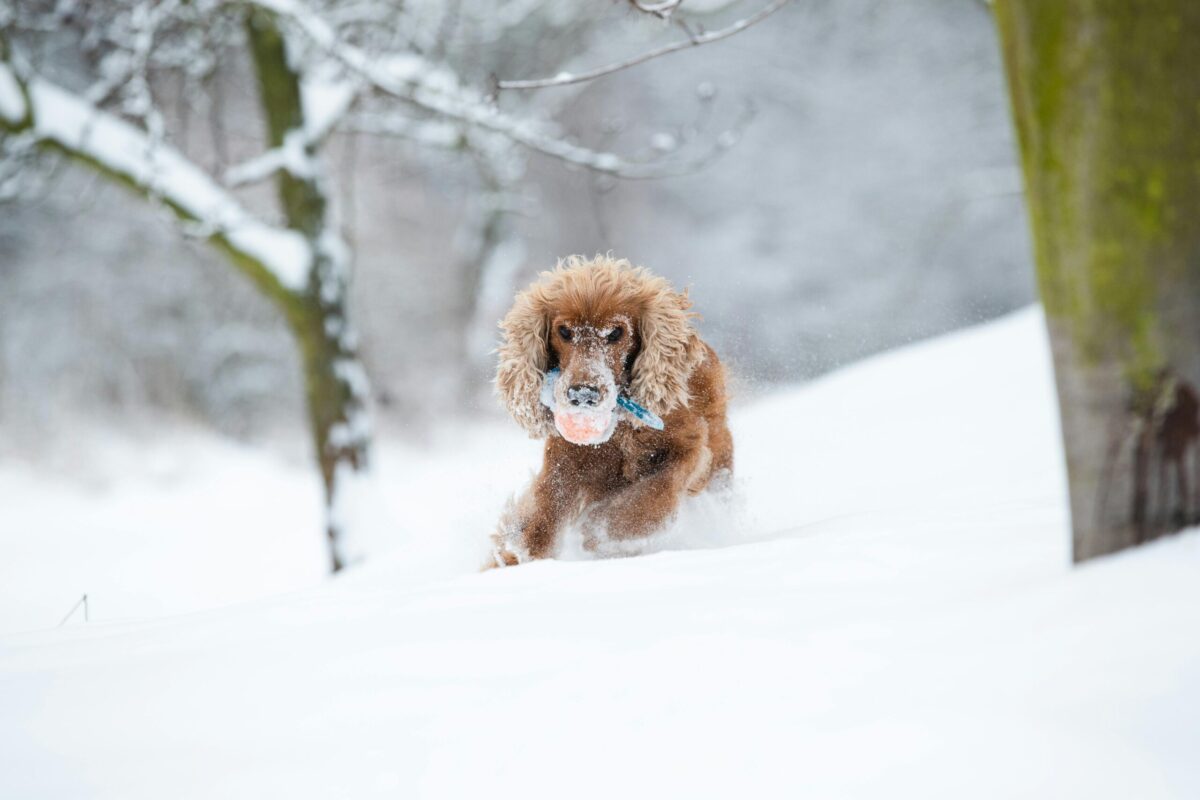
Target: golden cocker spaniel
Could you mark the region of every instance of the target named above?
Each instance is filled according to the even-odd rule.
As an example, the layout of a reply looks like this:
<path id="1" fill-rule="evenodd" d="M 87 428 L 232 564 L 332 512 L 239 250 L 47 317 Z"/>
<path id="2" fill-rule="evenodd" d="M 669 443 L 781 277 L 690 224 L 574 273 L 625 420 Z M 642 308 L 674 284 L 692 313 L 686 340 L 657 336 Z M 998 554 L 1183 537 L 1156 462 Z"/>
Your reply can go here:
<path id="1" fill-rule="evenodd" d="M 733 441 L 727 425 L 725 371 L 714 350 L 702 341 L 692 323 L 689 300 L 665 280 L 627 262 L 602 256 L 591 259 L 575 256 L 562 261 L 519 294 L 503 322 L 496 387 L 511 416 L 535 438 L 546 438 L 543 464 L 531 487 L 507 508 L 493 537 L 495 564 L 508 565 L 554 556 L 564 527 L 581 522 L 585 546 L 593 550 L 601 540 L 620 542 L 645 536 L 662 528 L 674 515 L 685 493 L 696 494 L 733 472 Z"/>

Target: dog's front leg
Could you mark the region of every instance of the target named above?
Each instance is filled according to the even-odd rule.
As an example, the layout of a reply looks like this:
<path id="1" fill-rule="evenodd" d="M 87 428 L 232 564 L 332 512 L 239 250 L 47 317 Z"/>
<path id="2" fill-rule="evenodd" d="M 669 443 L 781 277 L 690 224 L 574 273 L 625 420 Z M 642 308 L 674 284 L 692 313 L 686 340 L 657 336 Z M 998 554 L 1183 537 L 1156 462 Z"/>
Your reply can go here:
<path id="1" fill-rule="evenodd" d="M 645 536 L 662 528 L 676 513 L 689 470 L 670 469 L 644 479 L 625 489 L 617 496 L 597 510 L 595 522 L 602 526 L 608 538 L 615 540 L 629 539 Z"/>
<path id="2" fill-rule="evenodd" d="M 571 490 L 559 475 L 544 470 L 524 494 L 507 508 L 493 537 L 496 566 L 511 566 L 528 561 L 549 557 L 554 553 L 561 528 L 572 510 L 579 507 L 578 493 Z"/>
<path id="3" fill-rule="evenodd" d="M 684 494 L 703 485 L 711 468 L 712 454 L 700 437 L 689 437 L 688 444 L 670 449 L 665 456 L 666 460 L 656 472 L 642 477 L 594 509 L 585 532 L 589 538 L 599 541 L 598 534 L 613 540 L 622 540 L 646 536 L 662 528 L 674 515 Z"/>

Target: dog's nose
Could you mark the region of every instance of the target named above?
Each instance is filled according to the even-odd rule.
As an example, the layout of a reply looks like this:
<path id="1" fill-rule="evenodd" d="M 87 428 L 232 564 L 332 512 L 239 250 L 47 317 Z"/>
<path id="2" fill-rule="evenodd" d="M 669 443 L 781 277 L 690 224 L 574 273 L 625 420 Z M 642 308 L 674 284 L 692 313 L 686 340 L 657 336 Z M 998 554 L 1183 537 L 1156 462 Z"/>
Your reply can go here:
<path id="1" fill-rule="evenodd" d="M 571 385 L 567 391 L 567 397 L 570 403 L 575 406 L 595 406 L 599 403 L 600 397 L 600 392 L 596 387 L 585 385 Z"/>

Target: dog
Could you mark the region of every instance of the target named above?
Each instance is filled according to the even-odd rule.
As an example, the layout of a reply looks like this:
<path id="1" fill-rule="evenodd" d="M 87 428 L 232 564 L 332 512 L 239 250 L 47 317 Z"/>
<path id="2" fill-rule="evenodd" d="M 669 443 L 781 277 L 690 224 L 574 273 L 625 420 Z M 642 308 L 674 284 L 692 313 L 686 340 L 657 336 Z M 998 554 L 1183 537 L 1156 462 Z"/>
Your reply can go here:
<path id="1" fill-rule="evenodd" d="M 519 294 L 500 325 L 502 333 L 495 386 L 509 414 L 534 438 L 546 438 L 542 468 L 527 491 L 509 504 L 493 536 L 495 565 L 501 567 L 554 556 L 565 527 L 579 522 L 586 548 L 595 551 L 600 543 L 636 540 L 663 528 L 675 514 L 683 497 L 729 480 L 733 469 L 733 441 L 726 420 L 726 373 L 715 351 L 699 337 L 687 293 L 676 293 L 667 281 L 620 258 L 569 256 Z"/>

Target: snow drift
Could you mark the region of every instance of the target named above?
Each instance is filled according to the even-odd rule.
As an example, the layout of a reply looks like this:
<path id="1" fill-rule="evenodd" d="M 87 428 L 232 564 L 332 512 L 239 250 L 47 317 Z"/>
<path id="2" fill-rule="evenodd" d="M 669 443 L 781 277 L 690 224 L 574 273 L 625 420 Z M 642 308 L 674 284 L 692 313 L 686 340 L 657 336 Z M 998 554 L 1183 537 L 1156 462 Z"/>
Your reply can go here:
<path id="1" fill-rule="evenodd" d="M 1073 570 L 1069 564 L 1065 494 L 1049 366 L 1039 315 L 1031 312 L 863 363 L 816 383 L 744 405 L 734 416 L 742 510 L 732 528 L 702 505 L 689 508 L 664 547 L 694 546 L 610 561 L 553 561 L 480 574 L 471 565 L 520 463 L 531 468 L 537 451 L 515 438 L 490 447 L 494 430 L 447 434 L 427 460 L 382 473 L 407 540 L 346 577 L 313 588 L 182 617 L 72 625 L 0 638 L 0 796 L 25 798 L 490 797 L 1196 797 L 1200 792 L 1195 756 L 1200 740 L 1200 539 L 1193 533 Z M 444 471 L 479 478 L 477 496 L 447 498 Z M 252 513 L 247 546 L 253 550 L 265 521 Z"/>

